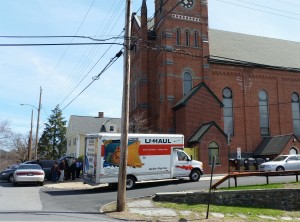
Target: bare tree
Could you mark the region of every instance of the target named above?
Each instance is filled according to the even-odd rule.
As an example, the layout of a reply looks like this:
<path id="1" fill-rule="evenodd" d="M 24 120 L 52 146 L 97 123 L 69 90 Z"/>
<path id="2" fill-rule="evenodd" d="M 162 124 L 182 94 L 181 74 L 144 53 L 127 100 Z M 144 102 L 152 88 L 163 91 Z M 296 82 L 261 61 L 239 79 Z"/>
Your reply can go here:
<path id="1" fill-rule="evenodd" d="M 152 133 L 151 127 L 148 126 L 148 118 L 147 120 L 146 116 L 144 112 L 142 113 L 138 113 L 131 116 L 129 122 L 129 129 L 131 133 Z"/>
<path id="2" fill-rule="evenodd" d="M 8 140 L 11 136 L 12 135 L 12 131 L 9 125 L 9 122 L 6 120 L 0 120 L 0 146 L 1 148 L 5 146 L 5 145 L 8 141 Z"/>
<path id="3" fill-rule="evenodd" d="M 16 161 L 23 162 L 27 160 L 28 151 L 28 147 L 29 137 L 19 133 L 13 133 L 13 135 L 10 141 L 9 148 L 10 146 L 10 153 L 14 160 Z"/>

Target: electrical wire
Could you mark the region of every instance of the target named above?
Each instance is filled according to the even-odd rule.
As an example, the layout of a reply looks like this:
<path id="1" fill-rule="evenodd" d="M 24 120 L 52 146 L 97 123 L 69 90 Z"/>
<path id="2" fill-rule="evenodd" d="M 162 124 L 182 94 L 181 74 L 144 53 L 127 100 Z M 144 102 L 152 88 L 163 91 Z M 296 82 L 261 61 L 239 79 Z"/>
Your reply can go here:
<path id="1" fill-rule="evenodd" d="M 114 43 L 108 42 L 110 43 L 96 42 L 98 43 L 91 42 L 93 43 L 29 43 L 11 44 L 0 44 L 0 47 L 7 47 L 7 46 L 11 47 L 15 47 L 32 46 L 65 46 L 65 45 L 69 46 L 92 45 L 124 45 L 123 43 Z"/>
<path id="2" fill-rule="evenodd" d="M 299 18 L 297 18 L 285 15 L 280 14 L 267 11 L 259 9 L 257 9 L 250 7 L 237 4 L 229 2 L 222 0 L 215 0 L 217 1 L 232 5 L 239 7 L 245 8 L 257 11 L 262 12 L 269 14 L 275 15 L 288 18 L 296 20 L 300 20 Z"/>
<path id="3" fill-rule="evenodd" d="M 124 53 L 120 50 L 110 61 L 97 76 L 93 77 L 93 79 L 83 90 L 68 103 L 61 111 L 62 111 L 66 108 L 76 99 L 90 86 L 92 85 L 92 83 L 99 79 L 102 74 L 115 62 L 116 62 L 119 57 Z"/>

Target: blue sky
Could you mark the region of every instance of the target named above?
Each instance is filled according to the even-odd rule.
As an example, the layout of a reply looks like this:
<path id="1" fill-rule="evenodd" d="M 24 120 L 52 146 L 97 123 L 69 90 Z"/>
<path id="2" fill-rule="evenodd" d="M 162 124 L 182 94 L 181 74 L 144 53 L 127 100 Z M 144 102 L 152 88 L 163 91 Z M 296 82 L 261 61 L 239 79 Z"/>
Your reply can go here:
<path id="1" fill-rule="evenodd" d="M 73 102 L 65 108 L 72 99 L 76 97 L 109 62 L 122 47 L 118 45 L 96 45 L 91 46 L 50 46 L 28 47 L 6 47 L 0 46 L 0 119 L 9 121 L 13 132 L 28 133 L 30 129 L 31 106 L 20 106 L 20 103 L 30 104 L 38 108 L 39 92 L 40 85 L 42 89 L 42 104 L 40 124 L 40 133 L 43 128 L 43 124 L 58 103 L 62 109 L 64 117 L 67 121 L 70 115 L 97 116 L 98 112 L 104 112 L 105 117 L 121 117 L 121 109 L 123 70 L 123 56 L 118 60 Z M 93 36 L 102 39 L 118 36 L 122 31 L 125 24 L 124 20 L 125 0 L 106 1 L 102 0 L 53 0 L 49 1 L 41 0 L 0 0 L 0 36 L 71 36 L 76 35 Z M 211 28 L 300 42 L 300 1 L 290 0 L 208 0 L 209 16 L 209 27 Z M 22 39 L 0 38 L 0 44 L 13 43 L 58 43 L 85 42 L 88 40 L 67 38 L 47 39 Z M 139 11 L 142 0 L 133 0 L 132 12 Z M 149 17 L 153 16 L 154 0 L 148 0 Z M 36 124 L 37 112 L 34 108 L 34 124 Z"/>

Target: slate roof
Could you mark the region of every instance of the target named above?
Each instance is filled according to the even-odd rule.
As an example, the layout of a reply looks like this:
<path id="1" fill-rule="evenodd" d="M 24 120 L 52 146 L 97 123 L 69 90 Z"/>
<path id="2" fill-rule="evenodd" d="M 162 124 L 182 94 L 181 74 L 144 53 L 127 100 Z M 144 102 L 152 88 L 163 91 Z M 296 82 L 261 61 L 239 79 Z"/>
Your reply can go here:
<path id="1" fill-rule="evenodd" d="M 212 126 L 214 126 L 226 137 L 227 137 L 223 130 L 213 121 L 210 122 L 202 124 L 199 128 L 191 137 L 188 141 L 188 143 L 199 143 L 204 135 L 205 135 Z"/>
<path id="2" fill-rule="evenodd" d="M 185 106 L 189 99 L 199 90 L 204 87 L 204 89 L 205 87 L 208 91 L 215 99 L 220 105 L 221 107 L 225 106 L 223 104 L 218 98 L 209 88 L 204 82 L 201 83 L 191 89 L 186 95 L 181 98 L 173 108 L 173 110 L 176 110 L 180 108 L 181 107 Z"/>
<path id="3" fill-rule="evenodd" d="M 277 69 L 282 69 L 300 71 L 300 42 L 289 41 L 271 38 L 257 36 L 238 33 L 218 30 L 213 29 L 209 29 L 209 40 L 210 62 L 232 63 L 238 64 L 267 67 Z"/>
<path id="4" fill-rule="evenodd" d="M 120 130 L 121 123 L 121 119 L 119 118 L 106 118 L 108 117 L 102 118 L 87 116 L 81 116 L 71 115 L 68 123 L 67 132 L 67 137 L 72 136 L 74 136 L 78 134 L 86 134 L 91 133 L 106 132 L 104 131 L 105 129 L 108 133 L 109 132 L 109 128 L 108 127 L 113 124 L 116 128 Z"/>
<path id="5" fill-rule="evenodd" d="M 276 136 L 264 137 L 260 144 L 258 146 L 254 153 L 254 156 L 262 156 L 275 155 L 279 155 L 285 147 L 292 137 L 293 137 L 296 139 L 298 138 L 293 135 L 295 134 L 289 134 L 287 135 L 282 135 Z"/>

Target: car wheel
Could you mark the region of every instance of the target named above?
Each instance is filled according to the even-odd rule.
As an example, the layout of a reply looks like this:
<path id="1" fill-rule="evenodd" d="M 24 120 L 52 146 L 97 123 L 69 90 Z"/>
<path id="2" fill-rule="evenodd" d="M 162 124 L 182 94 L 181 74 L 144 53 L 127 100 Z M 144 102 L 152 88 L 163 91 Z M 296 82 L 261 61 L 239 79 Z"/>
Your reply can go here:
<path id="1" fill-rule="evenodd" d="M 8 177 L 8 182 L 9 182 L 13 183 L 14 181 L 14 179 L 13 174 Z"/>
<path id="2" fill-rule="evenodd" d="M 200 171 L 198 170 L 192 170 L 192 173 L 191 171 L 189 178 L 190 176 L 190 181 L 195 182 L 199 181 L 200 177 Z"/>
<path id="3" fill-rule="evenodd" d="M 280 166 L 276 168 L 276 171 L 284 171 L 285 170 L 284 167 Z"/>
<path id="4" fill-rule="evenodd" d="M 129 190 L 133 189 L 135 185 L 136 180 L 135 179 L 133 176 L 128 176 L 126 182 L 126 189 Z"/>

